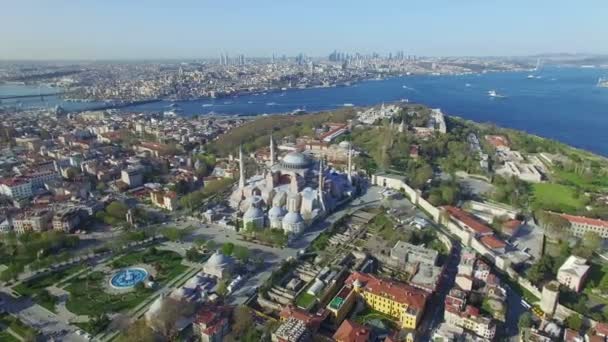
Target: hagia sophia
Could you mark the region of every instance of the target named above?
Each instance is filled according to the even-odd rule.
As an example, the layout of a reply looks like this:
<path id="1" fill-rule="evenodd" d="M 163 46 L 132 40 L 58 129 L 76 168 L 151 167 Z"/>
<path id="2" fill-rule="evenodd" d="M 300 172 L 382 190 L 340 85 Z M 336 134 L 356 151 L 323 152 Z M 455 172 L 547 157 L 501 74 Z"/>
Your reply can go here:
<path id="1" fill-rule="evenodd" d="M 304 152 L 292 151 L 283 156 L 277 163 L 274 142 L 271 136 L 270 141 L 270 158 L 268 163 L 263 166 L 263 172 L 255 175 L 247 179 L 245 175 L 242 147 L 239 151 L 239 165 L 240 173 L 239 184 L 230 197 L 230 203 L 232 207 L 242 213 L 243 226 L 247 227 L 281 229 L 288 235 L 297 235 L 303 232 L 311 222 L 325 214 L 330 212 L 341 202 L 351 197 L 354 191 L 352 165 L 352 151 L 349 144 L 348 159 L 348 164 L 346 172 L 341 172 L 327 166 L 322 157 L 317 160 Z"/>

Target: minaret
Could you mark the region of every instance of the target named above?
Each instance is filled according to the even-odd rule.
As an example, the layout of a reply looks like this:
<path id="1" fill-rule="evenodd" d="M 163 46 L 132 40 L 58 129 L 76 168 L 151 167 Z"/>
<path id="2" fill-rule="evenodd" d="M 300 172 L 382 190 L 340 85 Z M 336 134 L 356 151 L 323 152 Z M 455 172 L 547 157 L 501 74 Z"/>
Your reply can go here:
<path id="1" fill-rule="evenodd" d="M 352 147 L 350 143 L 349 142 L 348 158 L 348 162 L 347 175 L 349 183 L 352 185 Z"/>
<path id="2" fill-rule="evenodd" d="M 405 132 L 405 124 L 404 119 L 403 119 L 400 124 L 398 131 L 401 133 Z"/>
<path id="3" fill-rule="evenodd" d="M 323 156 L 321 156 L 319 160 L 319 164 L 318 185 L 318 199 L 321 206 L 321 208 L 324 212 L 326 210 L 325 205 L 323 193 L 323 186 L 324 182 L 323 175 Z"/>
<path id="4" fill-rule="evenodd" d="M 271 132 L 270 139 L 270 166 L 274 165 L 275 163 L 275 154 L 274 141 Z"/>
<path id="5" fill-rule="evenodd" d="M 244 164 L 244 160 L 242 148 L 242 145 L 240 145 L 239 148 L 239 170 L 240 174 L 239 179 L 239 188 L 242 189 L 245 187 L 245 179 Z"/>

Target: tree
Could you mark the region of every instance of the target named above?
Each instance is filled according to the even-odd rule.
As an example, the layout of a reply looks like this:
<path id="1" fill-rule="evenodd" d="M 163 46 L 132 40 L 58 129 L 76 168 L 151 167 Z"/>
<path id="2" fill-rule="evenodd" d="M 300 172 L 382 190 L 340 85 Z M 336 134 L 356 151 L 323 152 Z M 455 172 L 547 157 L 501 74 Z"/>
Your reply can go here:
<path id="1" fill-rule="evenodd" d="M 126 214 L 129 208 L 126 205 L 122 203 L 117 201 L 113 201 L 106 207 L 105 212 L 110 216 L 116 219 L 124 221 L 126 216 Z"/>
<path id="2" fill-rule="evenodd" d="M 520 317 L 518 323 L 518 327 L 521 332 L 524 329 L 529 328 L 531 327 L 533 322 L 532 317 L 532 315 L 528 312 L 524 312 Z"/>
<path id="3" fill-rule="evenodd" d="M 216 290 L 215 292 L 219 295 L 223 297 L 227 295 L 228 293 L 228 285 L 226 280 L 223 279 L 219 281 L 217 285 Z"/>
<path id="4" fill-rule="evenodd" d="M 177 328 L 177 322 L 184 313 L 185 313 L 186 307 L 184 302 L 170 297 L 166 297 L 161 304 L 161 307 L 151 321 L 155 331 L 162 335 L 167 340 L 174 340 L 179 332 Z"/>
<path id="5" fill-rule="evenodd" d="M 576 331 L 580 331 L 583 322 L 581 316 L 577 314 L 573 314 L 573 315 L 568 316 L 565 321 L 565 323 L 567 327 Z"/>
<path id="6" fill-rule="evenodd" d="M 432 167 L 428 164 L 425 163 L 415 171 L 415 174 L 412 181 L 414 187 L 419 189 L 423 187 L 426 182 L 433 176 L 433 171 Z"/>
<path id="7" fill-rule="evenodd" d="M 601 245 L 602 241 L 602 240 L 598 234 L 598 233 L 590 231 L 588 231 L 584 233 L 582 241 L 583 246 L 592 252 L 594 252 L 598 250 Z"/>
<path id="8" fill-rule="evenodd" d="M 96 186 L 96 190 L 97 190 L 101 192 L 105 191 L 107 189 L 107 185 L 103 182 L 98 182 Z"/>
<path id="9" fill-rule="evenodd" d="M 200 255 L 197 248 L 193 246 L 194 247 L 192 247 L 186 251 L 186 259 L 190 261 L 200 261 Z"/>
<path id="10" fill-rule="evenodd" d="M 235 247 L 235 246 L 233 243 L 229 242 L 225 243 L 224 243 L 221 250 L 224 255 L 230 256 L 233 254 Z"/>
<path id="11" fill-rule="evenodd" d="M 556 240 L 564 240 L 567 236 L 567 231 L 570 226 L 570 222 L 561 216 L 556 214 L 551 213 L 543 210 L 539 210 L 534 214 L 543 228 L 545 228 L 545 235 L 551 239 Z"/>
<path id="12" fill-rule="evenodd" d="M 120 337 L 119 341 L 124 342 L 146 342 L 153 341 L 157 340 L 154 331 L 149 327 L 144 319 L 139 319 L 129 326 L 127 330 Z"/>
<path id="13" fill-rule="evenodd" d="M 543 255 L 540 259 L 527 270 L 526 274 L 528 279 L 533 283 L 538 284 L 547 278 L 553 273 L 554 267 L 554 261 L 552 257 L 548 255 Z"/>
<path id="14" fill-rule="evenodd" d="M 240 336 L 253 327 L 254 324 L 252 312 L 248 307 L 243 305 L 238 305 L 234 310 L 233 315 L 233 319 L 234 323 L 232 329 L 236 336 Z"/>
<path id="15" fill-rule="evenodd" d="M 237 259 L 242 262 L 247 262 L 250 256 L 250 252 L 249 249 L 243 246 L 235 246 L 233 253 L 233 256 Z"/>
<path id="16" fill-rule="evenodd" d="M 186 234 L 187 233 L 183 229 L 179 229 L 175 227 L 167 227 L 161 231 L 161 234 L 166 238 L 171 241 L 181 241 Z"/>

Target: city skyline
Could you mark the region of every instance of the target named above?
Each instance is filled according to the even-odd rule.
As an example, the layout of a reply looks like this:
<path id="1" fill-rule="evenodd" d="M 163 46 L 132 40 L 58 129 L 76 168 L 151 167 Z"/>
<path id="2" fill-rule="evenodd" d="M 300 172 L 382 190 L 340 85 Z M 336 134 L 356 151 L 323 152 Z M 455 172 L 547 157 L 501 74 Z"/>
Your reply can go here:
<path id="1" fill-rule="evenodd" d="M 329 4 L 313 1 L 305 5 L 262 1 L 254 3 L 240 2 L 227 4 L 206 2 L 182 1 L 170 6 L 159 1 L 146 2 L 146 7 L 114 1 L 92 4 L 66 0 L 58 2 L 28 1 L 10 4 L 0 15 L 0 30 L 4 33 L 0 39 L 0 59 L 6 60 L 177 59 L 219 58 L 221 53 L 269 58 L 272 54 L 293 56 L 301 53 L 315 57 L 326 56 L 333 51 L 388 54 L 403 50 L 406 54 L 429 56 L 521 56 L 548 53 L 608 53 L 600 38 L 606 34 L 600 30 L 605 13 L 601 1 L 588 1 L 584 6 L 564 1 L 526 3 L 518 0 L 503 5 L 476 1 L 454 4 L 448 1 L 437 1 L 432 5 L 389 1 L 356 4 L 339 1 Z"/>

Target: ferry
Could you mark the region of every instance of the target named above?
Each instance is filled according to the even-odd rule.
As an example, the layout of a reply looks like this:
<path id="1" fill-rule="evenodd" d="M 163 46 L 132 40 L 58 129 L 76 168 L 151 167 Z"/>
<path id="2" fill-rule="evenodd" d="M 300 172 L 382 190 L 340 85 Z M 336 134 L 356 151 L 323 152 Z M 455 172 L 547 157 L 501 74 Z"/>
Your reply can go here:
<path id="1" fill-rule="evenodd" d="M 495 90 L 491 90 L 489 91 L 488 92 L 488 96 L 490 96 L 492 98 L 505 98 L 505 96 L 497 93 Z"/>

